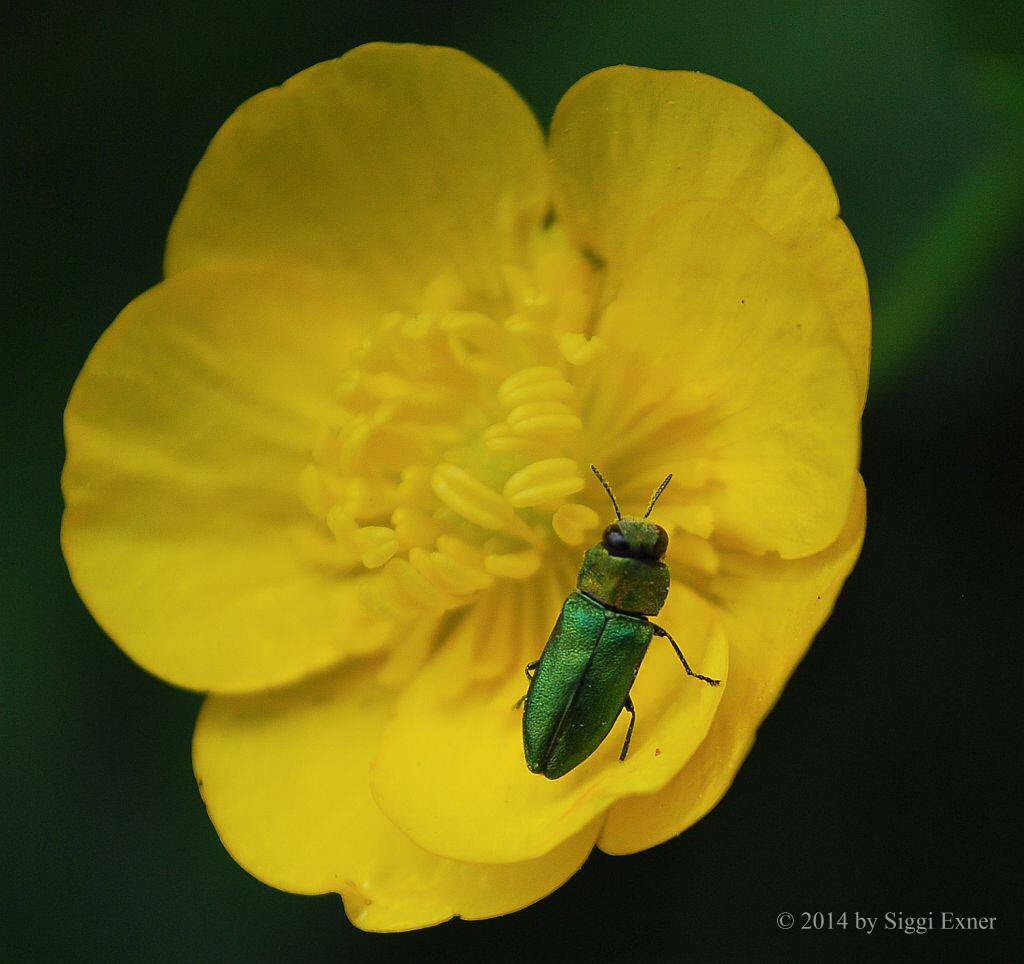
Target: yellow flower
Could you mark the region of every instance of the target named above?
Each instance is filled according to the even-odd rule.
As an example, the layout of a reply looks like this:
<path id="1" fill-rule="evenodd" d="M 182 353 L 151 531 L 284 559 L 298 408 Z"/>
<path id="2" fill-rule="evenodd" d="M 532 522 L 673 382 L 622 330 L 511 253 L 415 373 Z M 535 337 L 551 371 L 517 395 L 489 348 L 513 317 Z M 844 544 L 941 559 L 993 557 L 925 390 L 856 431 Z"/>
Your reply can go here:
<path id="1" fill-rule="evenodd" d="M 209 693 L 194 734 L 195 770 L 212 819 L 230 853 L 256 877 L 290 892 L 340 892 L 351 920 L 366 930 L 396 930 L 507 913 L 537 900 L 569 878 L 595 844 L 612 855 L 634 852 L 673 837 L 704 815 L 725 792 L 769 709 L 830 608 L 861 547 L 865 498 L 856 469 L 870 330 L 865 275 L 825 168 L 813 150 L 751 94 L 702 74 L 612 67 L 583 78 L 559 104 L 547 145 L 533 115 L 505 82 L 467 55 L 447 49 L 375 44 L 312 68 L 245 103 L 222 127 L 195 173 L 169 235 L 164 281 L 125 308 L 89 357 L 68 404 L 63 546 L 76 585 L 98 620 L 135 661 L 170 682 Z M 659 619 L 681 643 L 695 669 L 726 681 L 714 690 L 686 678 L 668 647 L 656 640 L 633 688 L 638 718 L 630 757 L 618 762 L 625 717 L 594 757 L 555 782 L 527 772 L 515 702 L 525 688 L 523 665 L 538 656 L 583 554 L 611 515 L 587 463 L 601 465 L 626 509 L 636 511 L 667 472 L 675 473 L 655 516 L 670 533 L 671 595 Z"/>

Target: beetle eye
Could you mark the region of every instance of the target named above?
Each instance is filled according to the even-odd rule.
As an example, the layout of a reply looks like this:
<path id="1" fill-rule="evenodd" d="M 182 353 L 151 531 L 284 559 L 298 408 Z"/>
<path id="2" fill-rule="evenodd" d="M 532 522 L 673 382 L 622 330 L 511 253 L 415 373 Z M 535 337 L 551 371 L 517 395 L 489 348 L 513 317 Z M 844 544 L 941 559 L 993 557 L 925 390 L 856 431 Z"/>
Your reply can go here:
<path id="1" fill-rule="evenodd" d="M 621 531 L 617 523 L 613 523 L 607 527 L 603 534 L 602 543 L 605 548 L 613 555 L 626 555 L 629 549 L 629 545 L 628 541 Z"/>
<path id="2" fill-rule="evenodd" d="M 653 554 L 655 559 L 660 560 L 663 558 L 667 550 L 669 541 L 667 533 L 662 527 L 658 526 L 658 535 L 653 548 Z"/>

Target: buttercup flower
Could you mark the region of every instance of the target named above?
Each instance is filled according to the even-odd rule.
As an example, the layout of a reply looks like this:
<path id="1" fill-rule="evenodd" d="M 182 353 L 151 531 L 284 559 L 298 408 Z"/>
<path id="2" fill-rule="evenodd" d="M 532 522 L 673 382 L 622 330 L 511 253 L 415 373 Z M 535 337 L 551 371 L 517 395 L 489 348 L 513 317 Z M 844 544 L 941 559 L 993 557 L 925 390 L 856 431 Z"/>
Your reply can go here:
<path id="1" fill-rule="evenodd" d="M 869 312 L 864 272 L 822 161 L 785 123 L 747 92 L 702 74 L 611 67 L 581 79 L 559 104 L 547 143 L 530 111 L 503 80 L 467 55 L 449 49 L 373 44 L 313 68 L 243 104 L 218 133 L 194 175 L 168 237 L 164 281 L 128 306 L 92 351 L 68 403 L 63 546 L 77 588 L 107 633 L 140 665 L 173 683 L 209 693 L 194 732 L 194 768 L 211 817 L 229 853 L 259 879 L 290 892 L 340 892 L 352 922 L 368 930 L 398 930 L 507 913 L 537 900 L 568 879 L 595 844 L 609 854 L 635 853 L 680 833 L 717 804 L 753 743 L 755 731 L 831 608 L 860 548 L 866 511 L 857 465 L 868 356 Z M 675 474 L 653 517 L 670 533 L 671 594 L 659 617 L 697 670 L 725 681 L 715 689 L 686 677 L 666 641 L 655 639 L 632 692 L 638 716 L 630 755 L 619 763 L 625 714 L 596 754 L 560 780 L 527 771 L 516 701 L 526 688 L 523 665 L 539 656 L 585 551 L 611 517 L 606 497 L 586 467 L 599 464 L 626 511 L 639 511 L 665 474 Z"/>

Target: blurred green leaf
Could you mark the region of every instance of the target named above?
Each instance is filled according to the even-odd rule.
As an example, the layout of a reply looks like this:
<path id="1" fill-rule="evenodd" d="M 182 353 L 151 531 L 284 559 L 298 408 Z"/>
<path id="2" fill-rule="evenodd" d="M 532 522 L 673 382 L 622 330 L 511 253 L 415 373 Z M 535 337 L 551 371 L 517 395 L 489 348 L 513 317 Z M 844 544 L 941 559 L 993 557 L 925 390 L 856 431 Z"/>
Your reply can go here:
<path id="1" fill-rule="evenodd" d="M 986 77 L 986 99 L 1005 120 L 1005 133 L 956 183 L 906 247 L 902 258 L 876 289 L 872 375 L 872 391 L 886 391 L 896 376 L 931 340 L 942 337 L 955 313 L 963 314 L 964 303 L 1000 260 L 1024 217 L 1024 77 L 1000 69 Z"/>

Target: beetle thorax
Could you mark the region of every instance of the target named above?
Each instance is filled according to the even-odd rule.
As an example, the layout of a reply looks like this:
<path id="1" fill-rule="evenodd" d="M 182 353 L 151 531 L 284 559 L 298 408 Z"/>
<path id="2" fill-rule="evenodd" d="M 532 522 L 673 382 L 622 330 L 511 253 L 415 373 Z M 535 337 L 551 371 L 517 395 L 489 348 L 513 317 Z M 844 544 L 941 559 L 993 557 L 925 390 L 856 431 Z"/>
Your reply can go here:
<path id="1" fill-rule="evenodd" d="M 607 606 L 623 612 L 652 616 L 657 614 L 664 605 L 669 589 L 669 569 L 663 562 L 613 555 L 601 544 L 588 550 L 579 571 L 578 584 L 580 591 Z"/>

